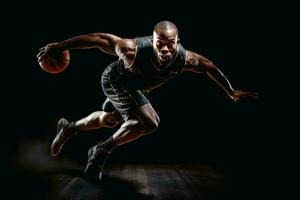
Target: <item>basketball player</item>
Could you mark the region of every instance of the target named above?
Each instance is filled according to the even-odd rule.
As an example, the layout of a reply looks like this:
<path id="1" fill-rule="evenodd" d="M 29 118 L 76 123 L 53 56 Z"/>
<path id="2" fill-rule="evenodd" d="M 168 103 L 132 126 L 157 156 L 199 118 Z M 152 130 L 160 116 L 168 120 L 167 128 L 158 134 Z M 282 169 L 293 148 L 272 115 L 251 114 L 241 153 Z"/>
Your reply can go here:
<path id="1" fill-rule="evenodd" d="M 77 36 L 57 43 L 49 44 L 42 48 L 37 56 L 40 60 L 49 53 L 56 51 L 60 51 L 72 49 L 81 49 L 98 48 L 103 52 L 117 56 L 117 60 L 106 67 L 102 75 L 101 83 L 103 91 L 107 98 L 103 104 L 102 111 L 97 111 L 78 121 L 71 122 L 63 118 L 59 120 L 58 125 L 57 134 L 51 146 L 51 155 L 57 156 L 66 142 L 75 135 L 76 130 L 87 130 L 96 129 L 104 127 L 112 128 L 120 123 L 120 127 L 110 138 L 91 147 L 88 152 L 88 161 L 85 170 L 86 175 L 90 177 L 99 175 L 100 181 L 104 164 L 106 160 L 114 148 L 132 141 L 155 131 L 158 126 L 160 121 L 159 117 L 146 97 L 145 94 L 160 86 L 169 80 L 187 71 L 198 73 L 205 73 L 222 88 L 233 102 L 237 102 L 242 97 L 256 97 L 257 93 L 238 90 L 233 89 L 228 80 L 216 66 L 211 61 L 199 54 L 186 49 L 180 44 L 176 25 L 168 21 L 161 21 L 155 25 L 153 35 L 149 36 L 130 39 L 121 38 L 115 35 L 107 33 L 95 33 Z"/>

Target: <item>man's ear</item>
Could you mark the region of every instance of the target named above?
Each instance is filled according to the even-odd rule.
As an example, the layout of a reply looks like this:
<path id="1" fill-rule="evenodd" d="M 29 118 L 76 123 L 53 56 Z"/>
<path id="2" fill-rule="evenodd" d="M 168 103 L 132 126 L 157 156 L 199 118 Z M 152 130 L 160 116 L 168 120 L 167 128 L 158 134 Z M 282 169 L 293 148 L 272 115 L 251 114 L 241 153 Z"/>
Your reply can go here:
<path id="1" fill-rule="evenodd" d="M 151 43 L 153 44 L 153 36 L 151 39 Z"/>
<path id="2" fill-rule="evenodd" d="M 177 39 L 177 43 L 180 43 L 180 38 L 178 37 Z"/>

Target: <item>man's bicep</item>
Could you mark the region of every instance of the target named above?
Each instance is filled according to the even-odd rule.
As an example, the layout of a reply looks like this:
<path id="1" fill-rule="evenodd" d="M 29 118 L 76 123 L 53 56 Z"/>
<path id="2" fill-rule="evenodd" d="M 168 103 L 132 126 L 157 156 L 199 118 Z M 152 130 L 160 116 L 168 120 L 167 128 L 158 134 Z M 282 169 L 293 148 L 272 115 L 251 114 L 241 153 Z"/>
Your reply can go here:
<path id="1" fill-rule="evenodd" d="M 85 35 L 85 39 L 90 42 L 89 43 L 95 47 L 99 48 L 102 51 L 116 56 L 115 47 L 119 40 L 123 39 L 115 35 L 108 33 L 96 32 L 98 33 L 93 33 Z"/>
<path id="2" fill-rule="evenodd" d="M 190 72 L 200 73 L 207 72 L 216 67 L 210 60 L 201 55 L 188 50 L 186 52 L 186 60 L 185 65 L 183 69 L 183 71 L 192 71 Z"/>
<path id="3" fill-rule="evenodd" d="M 118 42 L 119 41 L 123 39 L 115 35 L 109 33 L 105 33 L 97 32 L 99 33 L 95 33 L 89 34 L 92 36 L 98 41 L 99 45 L 100 46 L 104 44 L 107 46 L 115 47 L 115 46 Z"/>

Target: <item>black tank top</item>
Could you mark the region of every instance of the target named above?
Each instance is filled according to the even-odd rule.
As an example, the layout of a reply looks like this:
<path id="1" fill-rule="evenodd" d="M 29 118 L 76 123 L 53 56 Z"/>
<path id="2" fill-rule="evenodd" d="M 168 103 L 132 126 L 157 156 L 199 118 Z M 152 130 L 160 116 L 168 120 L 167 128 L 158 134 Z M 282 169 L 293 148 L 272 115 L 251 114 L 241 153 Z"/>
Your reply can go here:
<path id="1" fill-rule="evenodd" d="M 177 51 L 172 60 L 167 65 L 163 66 L 157 66 L 155 61 L 156 57 L 153 49 L 152 42 L 152 36 L 147 36 L 143 37 L 136 37 L 137 49 L 136 56 L 133 65 L 137 66 L 141 73 L 139 75 L 131 73 L 128 67 L 123 75 L 128 77 L 124 79 L 126 85 L 131 85 L 131 89 L 133 84 L 137 88 L 141 89 L 145 91 L 150 91 L 160 86 L 169 80 L 175 77 L 180 74 L 183 67 L 185 63 L 185 50 L 179 42 L 177 46 Z"/>

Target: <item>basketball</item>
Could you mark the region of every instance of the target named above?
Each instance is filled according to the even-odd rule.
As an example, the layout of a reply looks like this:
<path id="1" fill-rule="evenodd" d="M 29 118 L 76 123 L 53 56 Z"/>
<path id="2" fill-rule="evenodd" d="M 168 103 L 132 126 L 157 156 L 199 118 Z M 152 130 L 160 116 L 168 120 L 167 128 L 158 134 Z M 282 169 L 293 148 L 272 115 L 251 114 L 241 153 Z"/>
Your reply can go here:
<path id="1" fill-rule="evenodd" d="M 70 59 L 70 54 L 68 50 L 63 50 L 65 51 L 58 51 L 49 53 L 42 58 L 39 62 L 40 67 L 45 71 L 51 74 L 58 74 L 66 70 L 69 65 Z"/>

